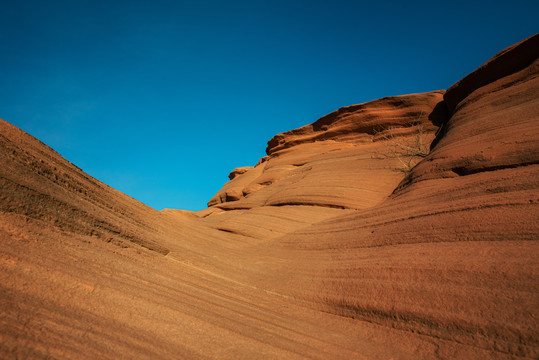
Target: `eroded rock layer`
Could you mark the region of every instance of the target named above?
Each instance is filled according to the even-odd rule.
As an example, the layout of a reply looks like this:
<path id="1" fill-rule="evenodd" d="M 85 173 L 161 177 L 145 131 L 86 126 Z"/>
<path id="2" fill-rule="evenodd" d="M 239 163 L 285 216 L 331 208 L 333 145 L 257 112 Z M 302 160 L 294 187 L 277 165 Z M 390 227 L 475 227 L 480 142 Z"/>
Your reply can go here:
<path id="1" fill-rule="evenodd" d="M 0 358 L 221 358 L 404 359 L 537 358 L 539 354 L 538 217 L 539 185 L 539 121 L 538 35 L 508 48 L 448 90 L 391 97 L 339 109 L 309 125 L 277 135 L 268 142 L 267 155 L 255 166 L 235 169 L 224 186 L 200 213 L 169 209 L 158 212 L 88 176 L 44 144 L 4 121 L 0 123 Z"/>
<path id="2" fill-rule="evenodd" d="M 223 210 L 238 209 L 248 209 L 263 206 L 305 205 L 350 209 L 359 209 L 373 206 L 387 197 L 406 173 L 422 155 L 426 155 L 436 130 L 447 118 L 447 113 L 442 101 L 444 91 L 436 91 L 428 93 L 389 97 L 367 103 L 342 108 L 304 127 L 277 135 L 268 142 L 267 157 L 253 168 L 238 168 L 229 175 L 231 180 L 207 203 L 210 207 L 214 205 Z M 415 155 L 414 150 L 425 153 Z"/>

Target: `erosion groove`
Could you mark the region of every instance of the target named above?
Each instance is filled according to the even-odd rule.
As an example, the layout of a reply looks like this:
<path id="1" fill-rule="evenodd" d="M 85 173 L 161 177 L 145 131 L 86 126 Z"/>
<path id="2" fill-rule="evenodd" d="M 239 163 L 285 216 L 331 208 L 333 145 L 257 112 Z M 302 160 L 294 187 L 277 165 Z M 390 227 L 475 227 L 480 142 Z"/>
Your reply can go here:
<path id="1" fill-rule="evenodd" d="M 278 202 L 280 203 L 276 203 L 268 204 L 268 206 L 273 206 L 277 207 L 286 206 L 308 206 L 325 207 L 337 209 L 346 209 L 346 207 L 338 205 L 330 204 L 317 203 L 301 202 Z"/>
<path id="2" fill-rule="evenodd" d="M 158 212 L 89 176 L 41 142 L 3 120 L 0 125 L 0 358 L 207 359 L 494 359 L 539 358 L 539 222 L 539 116 L 537 112 L 539 85 L 537 50 L 538 34 L 501 52 L 450 89 L 390 97 L 338 109 L 311 124 L 279 134 L 269 140 L 266 155 L 256 165 L 236 168 L 229 175 L 229 180 L 208 202 L 208 208 L 197 212 L 169 209 Z M 398 139 L 402 151 L 394 151 Z"/>
<path id="3" fill-rule="evenodd" d="M 539 161 L 534 160 L 526 163 L 514 164 L 502 165 L 486 167 L 480 167 L 471 169 L 464 167 L 457 167 L 452 169 L 453 172 L 460 176 L 464 176 L 484 172 L 515 168 L 519 167 L 539 164 Z"/>

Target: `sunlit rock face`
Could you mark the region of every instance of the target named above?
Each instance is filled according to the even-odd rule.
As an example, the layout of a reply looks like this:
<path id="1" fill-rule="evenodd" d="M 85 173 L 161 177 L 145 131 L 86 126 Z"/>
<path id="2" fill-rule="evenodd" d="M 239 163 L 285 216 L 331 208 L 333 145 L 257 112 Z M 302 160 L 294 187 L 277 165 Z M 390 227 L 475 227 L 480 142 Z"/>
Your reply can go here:
<path id="1" fill-rule="evenodd" d="M 430 359 L 435 357 L 449 359 L 539 357 L 539 298 L 538 187 L 539 121 L 538 36 L 533 36 L 503 51 L 446 91 L 389 97 L 339 109 L 309 125 L 277 135 L 268 142 L 267 155 L 254 166 L 234 169 L 222 189 L 210 199 L 207 209 L 197 212 L 169 209 L 158 212 L 89 176 L 38 140 L 6 122 L 0 121 L 0 358 L 133 358 L 142 359 L 197 358 Z"/>
<path id="2" fill-rule="evenodd" d="M 404 174 L 413 164 L 406 165 L 410 159 L 406 147 L 420 148 L 428 153 L 430 144 L 438 127 L 447 120 L 447 112 L 442 101 L 444 90 L 427 93 L 390 97 L 361 104 L 345 107 L 323 117 L 312 124 L 274 136 L 268 143 L 267 152 L 269 156 L 253 168 L 238 168 L 231 173 L 229 182 L 208 202 L 209 206 L 217 206 L 222 209 L 244 209 L 263 206 L 308 205 L 347 209 L 359 209 L 373 206 L 387 197 L 402 179 Z M 418 140 L 422 142 L 421 146 L 417 145 Z M 399 143 L 405 147 L 399 148 Z"/>

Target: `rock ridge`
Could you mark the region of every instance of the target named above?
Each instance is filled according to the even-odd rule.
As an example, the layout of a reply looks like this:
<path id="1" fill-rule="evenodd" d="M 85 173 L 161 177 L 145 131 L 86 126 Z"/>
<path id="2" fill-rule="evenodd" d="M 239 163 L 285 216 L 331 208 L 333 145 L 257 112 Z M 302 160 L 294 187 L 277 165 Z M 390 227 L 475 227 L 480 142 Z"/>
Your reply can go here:
<path id="1" fill-rule="evenodd" d="M 198 212 L 170 209 L 158 212 L 87 175 L 44 144 L 2 120 L 0 125 L 0 358 L 31 358 L 168 359 L 172 358 L 373 359 L 506 359 L 539 357 L 539 235 L 539 120 L 539 65 L 528 55 L 537 53 L 536 35 L 502 52 L 448 90 L 384 98 L 339 109 L 306 126 L 277 135 L 268 143 L 268 154 L 254 167 L 237 168 L 229 174 L 230 179 L 210 201 L 209 207 Z"/>

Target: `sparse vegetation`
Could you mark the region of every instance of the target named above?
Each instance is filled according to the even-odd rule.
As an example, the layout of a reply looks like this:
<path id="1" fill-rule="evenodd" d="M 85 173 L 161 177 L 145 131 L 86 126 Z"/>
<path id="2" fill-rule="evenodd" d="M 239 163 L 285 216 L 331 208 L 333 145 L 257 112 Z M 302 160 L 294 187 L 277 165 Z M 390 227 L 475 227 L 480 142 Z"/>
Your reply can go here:
<path id="1" fill-rule="evenodd" d="M 413 140 L 409 140 L 408 136 L 405 137 L 397 136 L 397 128 L 388 127 L 377 132 L 382 138 L 388 142 L 388 148 L 390 153 L 389 157 L 397 159 L 401 165 L 397 170 L 407 175 L 411 170 L 420 160 L 420 159 L 426 157 L 430 152 L 429 147 L 424 141 L 424 129 L 420 122 L 420 118 L 424 115 L 422 111 L 417 120 L 409 123 L 409 127 L 416 127 L 414 134 Z"/>

